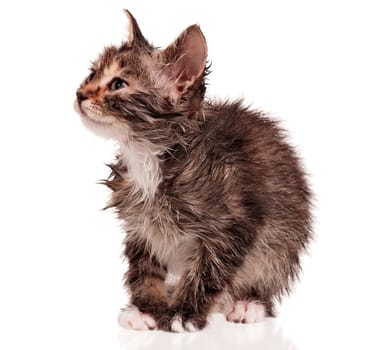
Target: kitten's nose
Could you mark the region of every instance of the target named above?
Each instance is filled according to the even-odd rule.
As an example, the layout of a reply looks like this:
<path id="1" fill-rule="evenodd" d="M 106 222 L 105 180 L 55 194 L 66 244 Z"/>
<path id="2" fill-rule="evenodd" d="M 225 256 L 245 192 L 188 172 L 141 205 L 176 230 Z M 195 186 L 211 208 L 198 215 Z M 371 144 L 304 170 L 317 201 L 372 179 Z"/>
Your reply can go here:
<path id="1" fill-rule="evenodd" d="M 81 104 L 81 102 L 87 99 L 88 99 L 88 97 L 79 91 L 76 92 L 77 99 L 79 104 Z"/>

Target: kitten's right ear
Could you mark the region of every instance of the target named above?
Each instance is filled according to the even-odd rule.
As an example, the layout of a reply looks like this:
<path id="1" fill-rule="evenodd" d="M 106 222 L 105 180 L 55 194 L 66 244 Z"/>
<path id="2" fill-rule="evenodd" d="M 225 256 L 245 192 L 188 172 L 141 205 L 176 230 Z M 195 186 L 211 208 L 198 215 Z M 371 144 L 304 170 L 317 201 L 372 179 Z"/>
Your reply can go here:
<path id="1" fill-rule="evenodd" d="M 139 27 L 137 22 L 130 12 L 126 9 L 124 9 L 124 11 L 129 21 L 128 32 L 128 39 L 130 46 L 136 45 L 139 46 L 143 46 L 148 48 L 152 48 L 152 47 L 149 42 L 145 39 Z"/>

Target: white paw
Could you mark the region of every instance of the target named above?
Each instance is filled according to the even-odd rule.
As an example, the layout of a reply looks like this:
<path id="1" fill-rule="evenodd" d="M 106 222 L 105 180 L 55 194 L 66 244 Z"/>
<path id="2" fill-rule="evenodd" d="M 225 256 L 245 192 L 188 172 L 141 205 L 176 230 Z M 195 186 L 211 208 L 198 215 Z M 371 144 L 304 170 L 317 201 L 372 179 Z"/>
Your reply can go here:
<path id="1" fill-rule="evenodd" d="M 174 333 L 175 332 L 179 333 L 188 331 L 189 332 L 193 332 L 197 331 L 197 329 L 192 322 L 188 321 L 184 323 L 184 328 L 183 325 L 182 319 L 180 316 L 176 316 L 172 321 L 171 325 L 171 329 Z"/>
<path id="2" fill-rule="evenodd" d="M 176 316 L 172 321 L 171 326 L 171 330 L 174 332 L 179 332 L 177 333 L 183 332 L 185 331 L 182 324 L 182 320 L 180 316 Z"/>
<path id="3" fill-rule="evenodd" d="M 124 328 L 138 330 L 151 330 L 156 328 L 157 324 L 153 317 L 147 314 L 141 313 L 136 306 L 132 305 L 126 309 L 122 309 L 119 315 L 118 320 L 119 325 Z"/>
<path id="4" fill-rule="evenodd" d="M 188 321 L 185 324 L 185 329 L 190 332 L 196 332 L 198 330 L 194 325 L 192 322 Z"/>
<path id="5" fill-rule="evenodd" d="M 265 309 L 263 305 L 252 301 L 250 302 L 241 301 L 237 301 L 234 305 L 232 310 L 226 314 L 228 321 L 233 322 L 253 323 L 262 321 L 265 317 Z"/>

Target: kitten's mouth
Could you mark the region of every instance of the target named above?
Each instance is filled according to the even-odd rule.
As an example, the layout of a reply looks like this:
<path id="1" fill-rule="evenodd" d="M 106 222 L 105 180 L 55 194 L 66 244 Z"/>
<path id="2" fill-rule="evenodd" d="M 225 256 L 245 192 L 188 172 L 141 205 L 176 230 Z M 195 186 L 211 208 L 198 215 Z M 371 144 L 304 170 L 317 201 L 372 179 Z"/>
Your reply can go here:
<path id="1" fill-rule="evenodd" d="M 90 115 L 90 109 L 85 109 L 76 99 L 74 103 L 74 108 L 77 113 L 79 113 L 82 118 L 87 121 L 102 126 L 109 126 L 112 124 L 111 122 L 98 120 L 98 116 L 95 117 Z"/>

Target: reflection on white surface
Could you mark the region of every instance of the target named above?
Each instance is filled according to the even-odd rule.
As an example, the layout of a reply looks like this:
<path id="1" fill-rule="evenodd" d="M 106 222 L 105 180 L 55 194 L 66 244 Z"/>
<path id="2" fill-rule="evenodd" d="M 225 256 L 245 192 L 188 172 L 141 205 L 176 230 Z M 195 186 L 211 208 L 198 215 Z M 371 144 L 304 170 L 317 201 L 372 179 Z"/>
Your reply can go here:
<path id="1" fill-rule="evenodd" d="M 255 324 L 237 324 L 226 322 L 223 315 L 212 315 L 209 326 L 202 331 L 191 333 L 171 333 L 159 331 L 145 331 L 121 330 L 119 334 L 120 345 L 126 350 L 149 349 L 202 349 L 206 350 L 211 349 L 225 349 L 223 350 L 236 349 L 244 350 L 251 349 L 280 350 L 296 350 L 297 348 L 288 337 L 284 336 L 281 328 L 276 319 L 267 319 L 263 322 Z"/>

